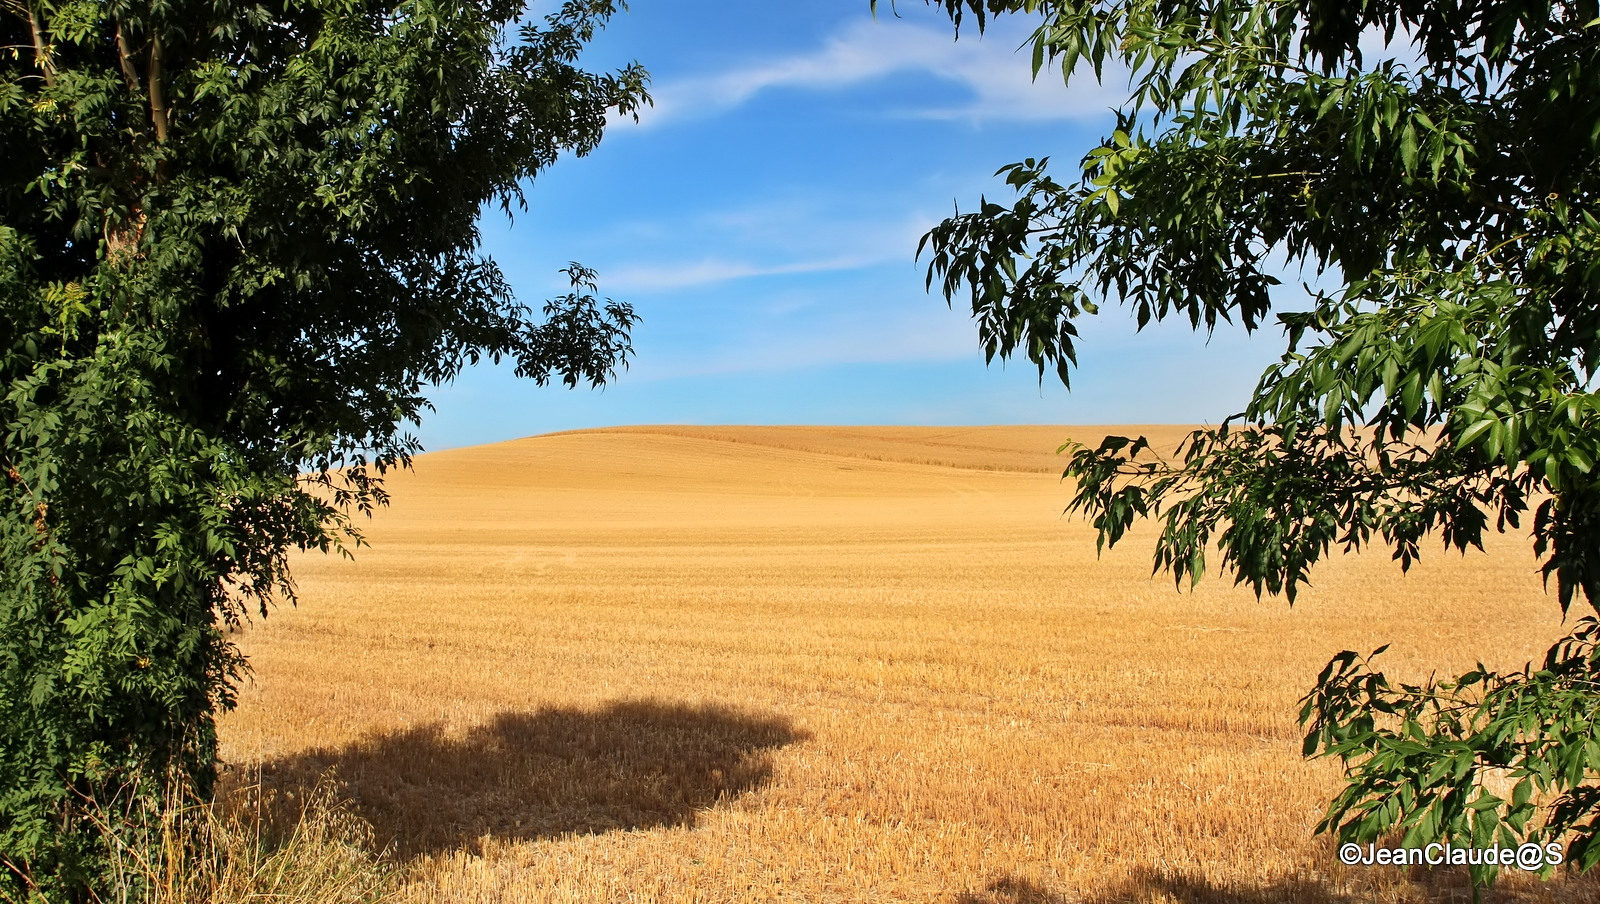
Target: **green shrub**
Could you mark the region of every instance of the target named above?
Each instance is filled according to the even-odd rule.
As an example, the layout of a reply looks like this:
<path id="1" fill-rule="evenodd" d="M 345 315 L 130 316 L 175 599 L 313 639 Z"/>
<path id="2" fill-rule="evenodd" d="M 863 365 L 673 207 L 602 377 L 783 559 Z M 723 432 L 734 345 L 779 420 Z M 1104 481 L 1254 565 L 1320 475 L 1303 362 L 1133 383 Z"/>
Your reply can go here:
<path id="1" fill-rule="evenodd" d="M 359 542 L 349 517 L 385 502 L 381 478 L 418 448 L 404 427 L 428 409 L 423 391 L 482 358 L 515 360 L 519 374 L 540 381 L 603 383 L 630 354 L 631 308 L 593 297 L 593 272 L 572 266 L 573 291 L 536 311 L 515 301 L 496 265 L 480 253 L 476 221 L 486 202 L 521 203 L 521 183 L 565 151 L 585 153 L 598 143 L 610 111 L 630 112 L 646 99 L 642 69 L 592 75 L 573 61 L 616 8 L 613 0 L 571 0 L 541 22 L 519 23 L 523 4 L 506 0 L 182 0 L 146 5 L 123 0 L 8 0 L 1 4 L 0 133 L 0 559 L 0 889 L 55 901 L 85 902 L 117 880 L 117 836 L 131 843 L 160 830 L 157 805 L 180 787 L 206 800 L 214 780 L 215 714 L 229 706 L 245 667 L 227 629 L 292 593 L 287 553 Z"/>

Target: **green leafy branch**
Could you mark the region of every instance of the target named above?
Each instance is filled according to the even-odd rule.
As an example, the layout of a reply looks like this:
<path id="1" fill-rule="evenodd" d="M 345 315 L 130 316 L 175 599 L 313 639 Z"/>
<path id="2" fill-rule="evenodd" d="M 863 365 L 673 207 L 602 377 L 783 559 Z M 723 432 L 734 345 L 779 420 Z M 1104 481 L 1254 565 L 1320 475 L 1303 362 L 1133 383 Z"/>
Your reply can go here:
<path id="1" fill-rule="evenodd" d="M 1346 763 L 1347 785 L 1331 805 L 1318 830 L 1335 831 L 1341 839 L 1366 842 L 1399 833 L 1402 845 L 1420 847 L 1438 841 L 1466 842 L 1480 848 L 1563 842 L 1569 864 L 1584 871 L 1600 862 L 1600 823 L 1594 812 L 1600 793 L 1600 717 L 1592 703 L 1600 692 L 1600 622 L 1588 616 L 1548 652 L 1542 666 L 1502 675 L 1480 666 L 1454 680 L 1396 685 L 1371 667 L 1371 659 L 1346 650 L 1334 658 L 1319 676 L 1317 687 L 1302 700 L 1300 722 L 1307 727 L 1305 755 L 1337 758 Z M 1492 882 L 1497 864 L 1471 866 L 1476 883 Z M 1491 785 L 1510 789 L 1501 796 L 1489 791 Z"/>

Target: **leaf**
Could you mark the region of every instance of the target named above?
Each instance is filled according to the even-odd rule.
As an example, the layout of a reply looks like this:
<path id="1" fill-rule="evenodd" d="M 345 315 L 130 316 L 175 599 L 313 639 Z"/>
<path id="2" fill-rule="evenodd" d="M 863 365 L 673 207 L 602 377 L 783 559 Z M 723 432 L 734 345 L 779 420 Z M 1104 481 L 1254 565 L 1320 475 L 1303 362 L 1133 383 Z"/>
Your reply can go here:
<path id="1" fill-rule="evenodd" d="M 1401 153 L 1404 170 L 1409 174 L 1415 171 L 1416 167 L 1418 149 L 1416 131 L 1409 121 L 1401 132 Z"/>
<path id="2" fill-rule="evenodd" d="M 1497 422 L 1485 419 L 1472 422 L 1459 436 L 1456 443 L 1456 448 L 1465 448 L 1471 445 L 1491 429 Z"/>

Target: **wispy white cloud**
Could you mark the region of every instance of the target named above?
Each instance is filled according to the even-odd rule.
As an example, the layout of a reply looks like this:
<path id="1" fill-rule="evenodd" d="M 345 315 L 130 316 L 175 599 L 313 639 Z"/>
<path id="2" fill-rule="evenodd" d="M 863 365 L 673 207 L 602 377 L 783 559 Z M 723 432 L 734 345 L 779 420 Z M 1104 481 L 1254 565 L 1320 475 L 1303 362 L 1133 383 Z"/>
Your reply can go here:
<path id="1" fill-rule="evenodd" d="M 861 20 L 845 27 L 822 45 L 809 51 L 709 75 L 664 82 L 655 89 L 655 106 L 642 114 L 643 125 L 652 126 L 677 118 L 711 115 L 739 107 L 763 92 L 776 89 L 835 90 L 900 74 L 919 73 L 964 87 L 970 97 L 955 104 L 910 110 L 913 115 L 937 118 L 1034 121 L 1098 116 L 1127 100 L 1127 71 L 1108 67 L 1103 82 L 1097 82 L 1090 71 L 1076 74 L 1070 88 L 1063 84 L 1058 70 L 1045 69 L 1036 80 L 1032 77 L 1025 31 L 995 27 L 983 36 L 966 32 L 958 42 L 950 29 L 906 22 Z"/>
<path id="2" fill-rule="evenodd" d="M 655 243 L 657 249 L 643 260 L 633 256 L 619 266 L 608 266 L 602 271 L 607 292 L 665 292 L 760 277 L 852 271 L 893 264 L 910 265 L 918 239 L 938 221 L 934 217 L 909 210 L 897 219 L 863 216 L 836 203 L 787 201 L 767 198 L 762 203 L 704 213 L 681 220 L 669 227 L 651 226 L 650 232 L 668 232 L 691 239 L 672 253 L 671 244 Z"/>
<path id="3" fill-rule="evenodd" d="M 885 262 L 888 258 L 883 255 L 874 256 L 848 255 L 814 260 L 803 260 L 769 264 L 709 258 L 680 263 L 633 265 L 615 269 L 606 275 L 607 286 L 623 290 L 670 290 L 719 283 L 743 278 L 852 270 L 864 268 Z"/>
<path id="4" fill-rule="evenodd" d="M 705 212 L 678 222 L 676 232 L 698 237 L 691 247 L 718 249 L 709 253 L 630 262 L 605 271 L 605 287 L 625 297 L 661 293 L 653 303 L 639 298 L 646 322 L 662 335 L 695 334 L 693 354 L 678 354 L 673 342 L 642 355 L 632 378 L 646 381 L 694 375 L 777 372 L 840 364 L 954 360 L 974 353 L 973 332 L 967 316 L 924 294 L 913 254 L 917 238 L 935 222 L 929 214 L 912 210 L 862 217 L 843 213 L 856 208 L 843 199 L 787 200 L 772 198 L 748 205 Z M 903 278 L 883 275 L 890 270 L 902 271 Z"/>

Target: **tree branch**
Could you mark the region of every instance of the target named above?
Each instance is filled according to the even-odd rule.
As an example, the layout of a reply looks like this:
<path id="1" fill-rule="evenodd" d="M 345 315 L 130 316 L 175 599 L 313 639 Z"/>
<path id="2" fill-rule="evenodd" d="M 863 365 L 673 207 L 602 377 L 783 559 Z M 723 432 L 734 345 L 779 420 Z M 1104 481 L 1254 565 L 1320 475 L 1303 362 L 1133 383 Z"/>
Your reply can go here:
<path id="1" fill-rule="evenodd" d="M 137 92 L 139 88 L 138 76 L 133 64 L 133 52 L 129 44 L 123 29 L 122 23 L 118 22 L 116 28 L 116 40 L 121 71 L 130 90 Z"/>
<path id="2" fill-rule="evenodd" d="M 162 83 L 163 69 L 162 43 L 158 34 L 152 36 L 151 46 L 148 59 L 147 76 L 152 123 L 155 129 L 157 141 L 163 143 L 167 140 L 169 124 L 167 104 Z"/>
<path id="3" fill-rule="evenodd" d="M 30 5 L 27 11 L 34 47 L 36 63 L 43 73 L 47 85 L 54 86 L 56 70 L 49 51 L 37 13 Z"/>

